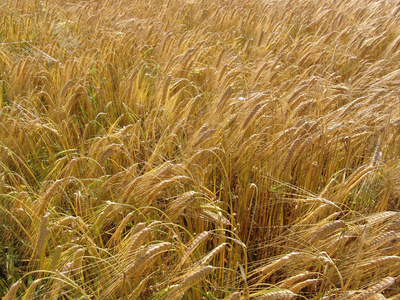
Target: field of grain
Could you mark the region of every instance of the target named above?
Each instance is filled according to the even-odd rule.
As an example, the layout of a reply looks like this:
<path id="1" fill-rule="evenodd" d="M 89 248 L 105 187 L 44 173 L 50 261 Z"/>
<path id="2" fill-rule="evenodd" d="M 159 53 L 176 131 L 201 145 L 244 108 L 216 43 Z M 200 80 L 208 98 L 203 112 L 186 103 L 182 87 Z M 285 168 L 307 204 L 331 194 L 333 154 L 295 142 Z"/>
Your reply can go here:
<path id="1" fill-rule="evenodd" d="M 0 6 L 0 295 L 6 299 L 387 299 L 400 298 L 400 236 L 400 2 L 387 0 L 263 0 L 95 0 L 2 0 Z"/>

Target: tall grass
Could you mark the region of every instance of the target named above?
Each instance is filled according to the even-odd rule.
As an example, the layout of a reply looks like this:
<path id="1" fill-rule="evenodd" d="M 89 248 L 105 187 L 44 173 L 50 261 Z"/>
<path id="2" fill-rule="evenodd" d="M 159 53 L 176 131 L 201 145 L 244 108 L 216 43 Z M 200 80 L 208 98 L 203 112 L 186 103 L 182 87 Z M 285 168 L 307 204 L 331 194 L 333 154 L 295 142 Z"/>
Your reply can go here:
<path id="1" fill-rule="evenodd" d="M 79 1 L 4 0 L 0 6 L 0 158 L 0 295 L 6 299 L 337 299 L 380 299 L 399 296 L 400 256 L 399 165 L 400 7 L 395 1 L 326 0 L 240 1 L 133 0 Z"/>

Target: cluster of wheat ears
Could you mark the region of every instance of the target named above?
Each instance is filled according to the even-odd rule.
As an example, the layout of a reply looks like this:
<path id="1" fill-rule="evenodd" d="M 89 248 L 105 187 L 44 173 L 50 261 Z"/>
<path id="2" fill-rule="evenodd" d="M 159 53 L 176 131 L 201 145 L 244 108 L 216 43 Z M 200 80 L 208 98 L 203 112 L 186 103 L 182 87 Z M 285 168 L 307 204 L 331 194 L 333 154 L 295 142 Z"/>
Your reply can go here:
<path id="1" fill-rule="evenodd" d="M 400 241 L 400 2 L 385 0 L 246 0 L 88 0 L 3 0 L 0 6 L 0 297 L 7 299 L 394 299 L 400 298 Z"/>

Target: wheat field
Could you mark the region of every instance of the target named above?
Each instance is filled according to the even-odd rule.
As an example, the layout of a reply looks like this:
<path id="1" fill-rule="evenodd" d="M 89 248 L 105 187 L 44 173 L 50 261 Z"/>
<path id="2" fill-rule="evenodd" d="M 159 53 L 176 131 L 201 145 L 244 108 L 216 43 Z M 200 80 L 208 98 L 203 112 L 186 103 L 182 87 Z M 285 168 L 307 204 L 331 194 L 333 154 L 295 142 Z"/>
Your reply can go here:
<path id="1" fill-rule="evenodd" d="M 400 299 L 400 124 L 400 2 L 388 0 L 262 0 L 87 0 L 3 0 L 0 5 L 0 294 L 3 299 L 314 299 Z"/>

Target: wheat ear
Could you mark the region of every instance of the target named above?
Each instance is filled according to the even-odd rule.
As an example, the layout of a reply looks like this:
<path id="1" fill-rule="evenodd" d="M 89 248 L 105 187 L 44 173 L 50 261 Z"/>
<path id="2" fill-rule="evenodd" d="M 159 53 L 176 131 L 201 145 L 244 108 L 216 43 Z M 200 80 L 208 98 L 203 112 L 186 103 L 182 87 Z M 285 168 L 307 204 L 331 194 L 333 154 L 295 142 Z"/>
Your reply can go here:
<path id="1" fill-rule="evenodd" d="M 375 238 L 367 244 L 369 248 L 368 251 L 370 251 L 378 248 L 383 245 L 392 240 L 397 236 L 397 232 L 395 231 L 391 231 L 383 233 L 380 234 Z"/>
<path id="2" fill-rule="evenodd" d="M 42 218 L 42 220 L 39 231 L 39 235 L 37 243 L 37 255 L 40 261 L 41 260 L 43 253 L 44 255 L 45 242 L 47 237 L 50 232 L 50 228 L 49 230 L 47 227 L 49 220 L 49 213 L 46 213 Z"/>
<path id="3" fill-rule="evenodd" d="M 56 270 L 59 260 L 61 256 L 62 250 L 62 248 L 59 244 L 54 250 L 51 261 L 51 269 L 52 271 Z"/>
<path id="4" fill-rule="evenodd" d="M 303 280 L 303 281 L 309 279 L 318 274 L 319 273 L 312 272 L 308 272 L 310 273 L 302 273 L 288 278 L 282 281 L 279 285 L 279 287 L 283 289 L 287 289 L 288 288 L 294 284 Z"/>
<path id="5" fill-rule="evenodd" d="M 325 214 L 325 210 L 329 209 L 329 205 L 327 204 L 324 204 L 320 205 L 312 212 L 307 216 L 306 216 L 302 222 L 303 223 L 305 224 L 314 223 Z"/>
<path id="6" fill-rule="evenodd" d="M 46 209 L 47 205 L 52 197 L 55 195 L 58 189 L 63 183 L 65 181 L 65 177 L 64 179 L 57 180 L 50 185 L 50 186 L 43 195 L 42 198 L 42 200 L 38 210 L 38 214 L 39 216 L 43 214 L 43 213 Z"/>
<path id="7" fill-rule="evenodd" d="M 277 291 L 268 293 L 259 298 L 261 300 L 265 300 L 282 299 L 291 299 L 297 295 L 291 291 L 287 290 L 283 290 L 285 291 Z"/>
<path id="8" fill-rule="evenodd" d="M 150 260 L 154 257 L 162 252 L 171 248 L 173 244 L 166 242 L 164 242 L 152 247 L 148 250 L 133 263 L 125 273 L 126 276 L 131 275 L 133 274 L 136 279 L 139 275 L 139 273 L 141 274 L 148 265 L 146 266 L 142 266 L 145 262 Z M 141 267 L 141 272 L 137 272 Z"/>
<path id="9" fill-rule="evenodd" d="M 206 231 L 198 235 L 196 239 L 190 244 L 182 258 L 176 268 L 177 269 L 178 269 L 185 263 L 188 258 L 200 243 L 207 239 L 209 235 L 209 233 L 210 232 Z"/>
<path id="10" fill-rule="evenodd" d="M 131 212 L 127 214 L 120 223 L 119 225 L 111 237 L 108 243 L 109 244 L 115 243 L 120 239 L 122 231 L 126 228 L 127 223 L 131 220 L 134 215 L 133 212 Z"/>
<path id="11" fill-rule="evenodd" d="M 391 277 L 386 277 L 379 282 L 369 288 L 361 293 L 353 296 L 349 299 L 352 300 L 366 300 L 373 296 L 374 295 L 384 290 L 394 284 L 395 280 L 395 278 Z"/>
<path id="12" fill-rule="evenodd" d="M 107 289 L 102 293 L 101 297 L 107 299 L 111 297 L 111 295 L 115 293 L 117 289 L 121 287 L 126 280 L 129 280 L 130 284 L 132 285 L 136 284 L 138 280 L 145 270 L 151 266 L 151 264 L 158 255 L 172 247 L 172 243 L 165 242 L 152 246 L 148 247 L 147 251 L 135 260 L 134 263 L 129 266 L 129 268 L 118 277 L 113 284 L 109 285 Z"/>
<path id="13" fill-rule="evenodd" d="M 144 228 L 134 235 L 130 244 L 132 245 L 129 248 L 129 249 L 126 254 L 129 255 L 133 254 L 142 244 L 151 232 L 150 228 L 146 227 L 147 228 Z"/>
<path id="14" fill-rule="evenodd" d="M 10 288 L 7 294 L 4 296 L 3 300 L 15 300 L 16 298 L 16 294 L 19 288 L 23 281 L 19 280 L 13 284 Z"/>
<path id="15" fill-rule="evenodd" d="M 385 268 L 389 266 L 393 267 L 398 264 L 400 263 L 400 257 L 398 256 L 385 256 L 387 257 L 383 257 L 375 259 L 365 263 L 358 266 L 357 271 L 362 272 L 363 274 L 368 270 L 377 270 L 384 271 L 379 269 L 381 268 Z"/>
<path id="16" fill-rule="evenodd" d="M 285 171 L 287 168 L 289 164 L 292 159 L 294 153 L 297 148 L 299 147 L 303 140 L 303 137 L 299 138 L 297 138 L 292 144 L 289 148 L 287 152 L 287 154 L 283 162 L 282 167 L 282 171 Z"/>
<path id="17" fill-rule="evenodd" d="M 171 202 L 172 203 L 168 206 L 167 213 L 167 214 L 173 222 L 177 219 L 182 212 L 193 200 L 196 193 L 195 191 L 190 191 L 183 194 L 179 197 Z"/>
<path id="18" fill-rule="evenodd" d="M 395 219 L 390 222 L 390 223 L 386 225 L 384 229 L 381 231 L 387 231 L 398 230 L 400 227 L 400 220 L 399 215 L 396 215 Z"/>
<path id="19" fill-rule="evenodd" d="M 201 279 L 206 276 L 212 273 L 215 269 L 215 267 L 211 266 L 205 266 L 199 270 L 192 273 L 188 275 L 184 281 L 173 289 L 169 294 L 166 300 L 172 300 L 179 299 L 187 289 L 188 289 Z"/>
<path id="20" fill-rule="evenodd" d="M 321 279 L 307 279 L 307 280 L 300 282 L 296 284 L 289 288 L 292 292 L 297 293 L 301 291 L 304 288 L 310 285 L 315 284 L 321 281 L 319 280 Z"/>
<path id="21" fill-rule="evenodd" d="M 293 258 L 300 255 L 302 253 L 296 252 L 292 252 L 275 261 L 274 262 L 263 267 L 258 271 L 263 274 L 268 274 L 272 273 L 284 265 Z"/>
<path id="22" fill-rule="evenodd" d="M 338 229 L 340 229 L 344 227 L 345 223 L 343 220 L 336 220 L 338 221 L 333 221 L 323 226 L 316 231 L 311 238 L 310 241 L 311 244 L 326 237 L 328 235 Z"/>
<path id="23" fill-rule="evenodd" d="M 397 245 L 391 245 L 380 250 L 380 254 L 385 255 L 391 256 L 392 255 L 396 255 L 400 254 L 400 245 L 396 244 Z"/>
<path id="24" fill-rule="evenodd" d="M 224 249 L 227 244 L 228 243 L 222 243 L 222 244 L 213 249 L 212 251 L 203 258 L 201 259 L 200 264 L 202 266 L 207 265 L 212 259 L 215 256 L 221 251 Z"/>
<path id="25" fill-rule="evenodd" d="M 264 108 L 268 105 L 267 104 L 263 104 L 262 102 L 258 103 L 257 103 L 250 112 L 243 123 L 241 130 L 246 130 L 251 121 L 253 121 L 259 113 L 261 113 L 263 109 Z"/>
<path id="26" fill-rule="evenodd" d="M 82 249 L 79 249 L 74 253 L 72 265 L 72 270 L 75 274 L 76 273 L 82 268 L 82 264 L 84 253 L 85 255 L 85 250 L 81 248 Z"/>
<path id="27" fill-rule="evenodd" d="M 372 224 L 376 225 L 384 222 L 388 219 L 392 217 L 395 219 L 382 230 L 385 231 L 395 230 L 398 228 L 395 226 L 393 227 L 389 226 L 393 223 L 400 222 L 400 213 L 391 211 L 384 211 L 386 212 L 376 213 L 366 218 L 368 224 Z"/>
<path id="28" fill-rule="evenodd" d="M 348 189 L 349 190 L 353 189 L 356 185 L 370 173 L 374 168 L 373 166 L 369 166 L 365 167 L 363 166 L 359 168 L 349 177 L 349 182 L 347 183 Z"/>
<path id="29" fill-rule="evenodd" d="M 35 280 L 34 280 L 26 291 L 25 294 L 21 300 L 34 300 L 35 298 L 35 290 L 38 284 L 42 282 L 42 279 L 37 279 Z"/>
<path id="30" fill-rule="evenodd" d="M 236 292 L 232 293 L 228 299 L 229 300 L 240 300 L 242 295 L 242 293 L 240 292 Z"/>

